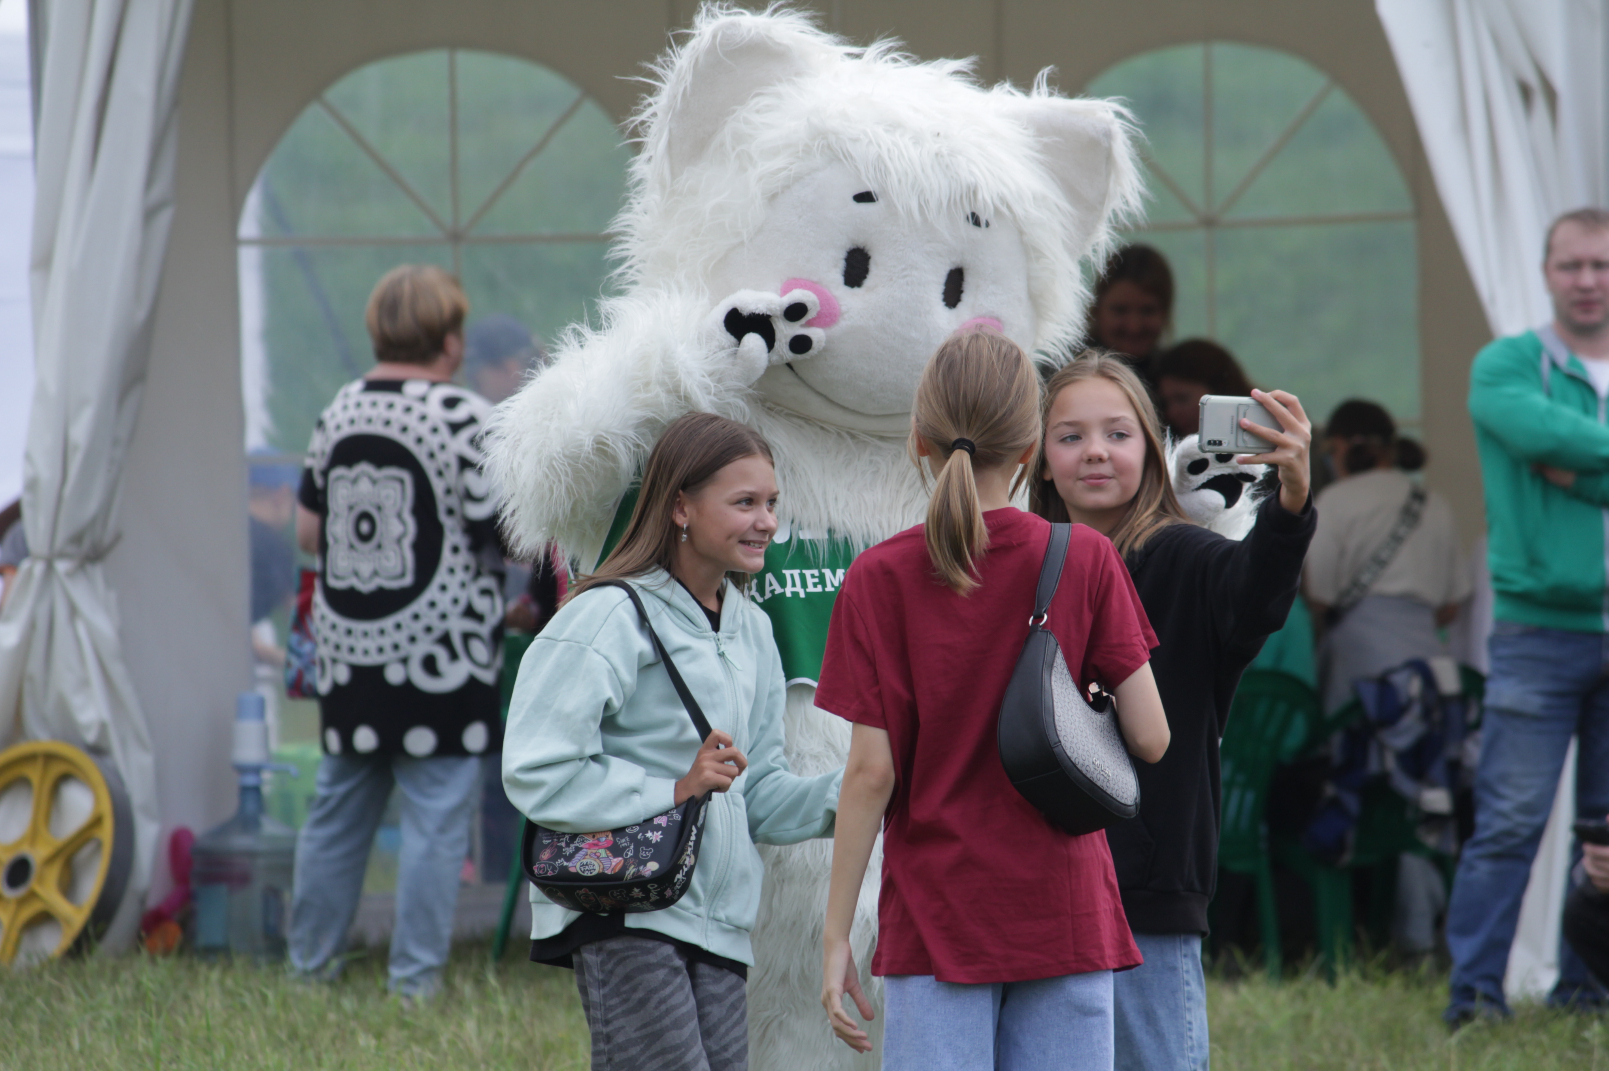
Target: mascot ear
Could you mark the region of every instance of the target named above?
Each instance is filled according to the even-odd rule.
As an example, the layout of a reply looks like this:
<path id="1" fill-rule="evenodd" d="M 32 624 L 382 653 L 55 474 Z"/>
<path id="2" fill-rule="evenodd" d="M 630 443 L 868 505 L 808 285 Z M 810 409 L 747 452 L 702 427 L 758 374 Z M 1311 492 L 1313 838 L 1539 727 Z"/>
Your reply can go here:
<path id="1" fill-rule="evenodd" d="M 677 57 L 666 86 L 667 105 L 662 118 L 663 145 L 670 174 L 675 176 L 698 161 L 727 120 L 758 91 L 807 73 L 822 49 L 819 39 L 780 20 L 738 14 L 699 28 Z"/>
<path id="2" fill-rule="evenodd" d="M 1133 128 L 1124 109 L 1105 100 L 1073 99 L 1037 94 L 1014 99 L 1012 112 L 1034 132 L 1051 173 L 1074 208 L 1075 224 L 1072 247 L 1076 255 L 1082 257 L 1114 222 L 1138 209 L 1141 192 L 1132 139 Z"/>

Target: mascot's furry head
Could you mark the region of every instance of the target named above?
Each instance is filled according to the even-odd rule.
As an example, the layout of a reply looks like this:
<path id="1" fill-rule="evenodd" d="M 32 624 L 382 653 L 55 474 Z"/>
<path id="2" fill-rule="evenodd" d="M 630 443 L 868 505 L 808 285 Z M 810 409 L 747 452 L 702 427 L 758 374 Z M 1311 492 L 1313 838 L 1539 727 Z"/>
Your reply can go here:
<path id="1" fill-rule="evenodd" d="M 1169 441 L 1168 466 L 1181 507 L 1197 523 L 1231 539 L 1243 539 L 1254 524 L 1257 508 L 1273 489 L 1269 476 L 1273 466 L 1236 464 L 1233 453 L 1204 453 L 1199 449 L 1198 436 L 1192 434 L 1178 441 Z"/>
<path id="2" fill-rule="evenodd" d="M 859 49 L 819 30 L 802 14 L 711 6 L 701 10 L 690 33 L 655 67 L 654 87 L 635 120 L 641 148 L 631 167 L 630 199 L 615 223 L 618 295 L 603 302 L 601 327 L 574 327 L 559 345 L 552 365 L 500 409 L 492 429 L 489 467 L 505 494 L 504 525 L 525 554 L 554 538 L 585 561 L 597 550 L 612 510 L 664 423 L 691 409 L 720 412 L 757 426 L 776 447 L 783 514 L 796 525 L 870 543 L 920 518 L 923 496 L 903 454 L 911 401 L 922 367 L 945 336 L 974 324 L 997 328 L 1032 353 L 1060 354 L 1080 336 L 1087 294 L 1078 266 L 1081 256 L 1104 257 L 1115 221 L 1136 209 L 1140 193 L 1127 114 L 1111 102 L 1060 98 L 1042 76 L 1030 92 L 977 85 L 966 61 L 917 62 L 885 43 Z"/>

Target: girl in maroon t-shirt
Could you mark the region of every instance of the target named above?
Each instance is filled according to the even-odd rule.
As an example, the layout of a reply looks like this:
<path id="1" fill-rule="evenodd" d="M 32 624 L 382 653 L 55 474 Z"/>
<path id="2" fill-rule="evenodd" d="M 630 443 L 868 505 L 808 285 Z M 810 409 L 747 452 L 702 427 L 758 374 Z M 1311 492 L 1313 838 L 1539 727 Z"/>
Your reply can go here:
<path id="1" fill-rule="evenodd" d="M 848 572 L 834 608 L 815 704 L 855 723 L 839 806 L 825 939 L 823 1001 L 837 1035 L 857 1051 L 870 1051 L 870 1039 L 842 1005 L 847 993 L 866 1019 L 872 1011 L 858 984 L 848 939 L 859 890 L 878 831 L 884 832 L 879 935 L 872 973 L 885 977 L 884 1070 L 1111 1068 L 1113 1055 L 1112 971 L 1138 965 L 1103 834 L 1072 837 L 1053 826 L 1011 786 L 997 754 L 997 712 L 1026 635 L 1051 526 L 1009 504 L 1013 479 L 1037 448 L 1041 428 L 1038 378 L 1023 351 L 999 334 L 978 332 L 953 337 L 940 347 L 924 373 L 914 402 L 912 449 L 938 477 L 926 522 L 862 553 Z M 1161 757 L 1169 741 L 1165 718 L 1147 661 L 1155 641 L 1124 565 L 1106 539 L 1076 526 L 1048 623 L 1081 683 L 1101 683 L 1117 695 L 1120 725 L 1130 750 L 1149 763 Z"/>

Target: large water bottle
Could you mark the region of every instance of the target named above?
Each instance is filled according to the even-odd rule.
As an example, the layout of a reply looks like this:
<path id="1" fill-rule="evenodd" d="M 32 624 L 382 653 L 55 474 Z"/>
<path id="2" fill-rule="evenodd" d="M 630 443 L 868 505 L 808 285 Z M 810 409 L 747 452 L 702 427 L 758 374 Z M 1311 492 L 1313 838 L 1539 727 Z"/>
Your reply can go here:
<path id="1" fill-rule="evenodd" d="M 239 809 L 233 818 L 196 839 L 192 850 L 195 911 L 191 946 L 204 958 L 228 954 L 268 962 L 284 958 L 292 888 L 295 832 L 263 813 L 262 774 L 270 770 L 296 770 L 269 762 L 264 696 L 256 692 L 241 692 L 237 700 L 232 762 L 240 779 Z"/>

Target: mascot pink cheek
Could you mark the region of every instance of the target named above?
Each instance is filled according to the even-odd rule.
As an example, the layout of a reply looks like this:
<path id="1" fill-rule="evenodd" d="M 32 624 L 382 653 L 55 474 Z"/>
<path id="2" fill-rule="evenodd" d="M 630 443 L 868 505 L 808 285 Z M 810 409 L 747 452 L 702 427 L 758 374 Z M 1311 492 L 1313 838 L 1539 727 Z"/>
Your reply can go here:
<path id="1" fill-rule="evenodd" d="M 988 330 L 1003 333 L 1003 325 L 999 319 L 986 317 L 975 317 L 966 321 L 956 329 L 956 334 L 964 333 L 977 330 Z"/>
<path id="2" fill-rule="evenodd" d="M 810 292 L 818 298 L 820 304 L 818 314 L 806 322 L 804 326 L 823 329 L 830 328 L 838 322 L 841 316 L 841 308 L 835 297 L 825 286 L 810 280 L 795 278 L 783 281 L 779 293 L 785 295 L 797 289 L 802 289 Z"/>

